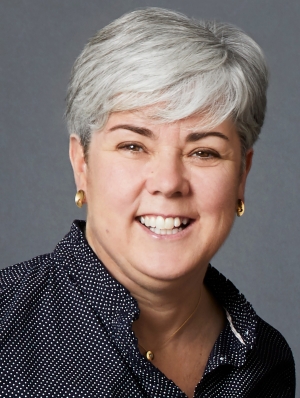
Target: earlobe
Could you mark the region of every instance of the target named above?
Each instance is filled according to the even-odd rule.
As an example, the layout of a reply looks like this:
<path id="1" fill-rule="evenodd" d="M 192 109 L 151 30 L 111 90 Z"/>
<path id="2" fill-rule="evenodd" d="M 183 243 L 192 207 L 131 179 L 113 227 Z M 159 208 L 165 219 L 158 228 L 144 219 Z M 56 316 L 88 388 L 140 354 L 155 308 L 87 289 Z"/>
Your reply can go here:
<path id="1" fill-rule="evenodd" d="M 83 146 L 81 144 L 80 139 L 77 135 L 73 134 L 70 136 L 69 147 L 69 155 L 74 175 L 75 183 L 78 190 L 82 189 L 86 191 L 86 163 L 85 159 Z"/>

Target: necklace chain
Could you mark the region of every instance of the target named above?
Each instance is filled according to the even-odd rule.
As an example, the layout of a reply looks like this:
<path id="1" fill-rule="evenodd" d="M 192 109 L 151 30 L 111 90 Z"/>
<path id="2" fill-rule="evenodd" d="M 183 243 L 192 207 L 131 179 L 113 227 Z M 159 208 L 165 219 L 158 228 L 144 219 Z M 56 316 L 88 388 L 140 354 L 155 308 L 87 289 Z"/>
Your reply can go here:
<path id="1" fill-rule="evenodd" d="M 193 311 L 189 316 L 181 325 L 178 329 L 175 330 L 163 344 L 161 347 L 162 348 L 163 347 L 177 334 L 186 324 L 193 316 L 196 312 L 199 306 L 202 296 L 202 289 L 200 295 L 200 296 L 197 304 Z M 145 351 L 145 355 L 146 357 L 149 361 L 153 361 L 154 359 L 154 355 L 153 351 L 147 350 L 139 343 L 137 344 Z"/>

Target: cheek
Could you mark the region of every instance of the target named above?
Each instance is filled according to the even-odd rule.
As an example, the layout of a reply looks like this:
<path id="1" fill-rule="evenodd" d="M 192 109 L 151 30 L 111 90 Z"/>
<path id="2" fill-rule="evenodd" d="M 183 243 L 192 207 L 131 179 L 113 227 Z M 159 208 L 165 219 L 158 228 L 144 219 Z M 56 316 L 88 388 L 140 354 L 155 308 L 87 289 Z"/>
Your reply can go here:
<path id="1" fill-rule="evenodd" d="M 87 188 L 88 194 L 88 205 L 90 209 L 100 211 L 106 217 L 111 217 L 115 214 L 118 215 L 123 214 L 133 207 L 138 200 L 142 185 L 143 185 L 141 176 L 136 171 L 140 169 L 136 165 L 126 164 L 124 166 L 124 161 L 113 161 L 104 156 L 95 164 L 91 165 L 88 176 L 88 184 Z"/>
<path id="2" fill-rule="evenodd" d="M 234 212 L 238 189 L 238 181 L 237 174 L 234 170 L 223 168 L 216 168 L 207 169 L 203 168 L 193 180 L 194 191 L 199 202 L 200 210 L 219 216 L 220 213 L 225 211 L 231 213 L 230 209 Z"/>

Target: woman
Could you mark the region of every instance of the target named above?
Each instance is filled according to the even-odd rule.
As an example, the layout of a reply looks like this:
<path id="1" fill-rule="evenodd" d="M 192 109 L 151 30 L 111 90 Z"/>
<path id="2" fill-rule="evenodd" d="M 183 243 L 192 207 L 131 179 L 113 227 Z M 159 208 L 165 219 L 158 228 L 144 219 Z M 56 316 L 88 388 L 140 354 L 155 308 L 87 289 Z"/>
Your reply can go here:
<path id="1" fill-rule="evenodd" d="M 267 71 L 263 55 L 257 44 L 240 30 L 225 24 L 197 22 L 175 12 L 152 8 L 128 14 L 108 25 L 91 39 L 74 65 L 68 93 L 67 117 L 70 133 L 70 156 L 77 188 L 75 200 L 78 206 L 87 205 L 87 222 L 75 221 L 69 233 L 57 246 L 53 253 L 10 267 L 1 273 L 1 354 L 2 396 L 61 397 L 293 397 L 295 387 L 293 358 L 290 349 L 281 335 L 257 316 L 249 303 L 209 262 L 228 236 L 235 217 L 243 215 L 245 186 L 253 155 L 252 147 L 260 132 L 264 118 L 266 103 Z"/>

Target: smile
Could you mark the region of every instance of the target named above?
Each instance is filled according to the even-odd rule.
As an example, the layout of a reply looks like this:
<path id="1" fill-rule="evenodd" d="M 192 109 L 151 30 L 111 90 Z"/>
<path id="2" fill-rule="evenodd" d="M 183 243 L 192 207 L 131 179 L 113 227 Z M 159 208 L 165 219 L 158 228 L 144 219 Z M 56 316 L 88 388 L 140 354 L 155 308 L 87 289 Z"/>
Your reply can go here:
<path id="1" fill-rule="evenodd" d="M 144 225 L 149 229 L 156 234 L 161 235 L 174 235 L 181 231 L 189 225 L 191 219 L 183 217 L 169 217 L 165 218 L 161 216 L 142 216 L 138 218 L 139 222 Z"/>

